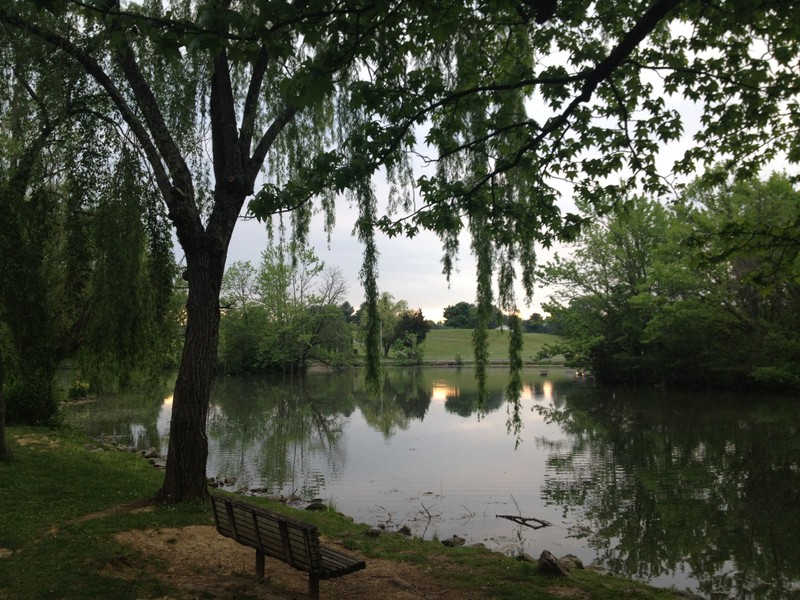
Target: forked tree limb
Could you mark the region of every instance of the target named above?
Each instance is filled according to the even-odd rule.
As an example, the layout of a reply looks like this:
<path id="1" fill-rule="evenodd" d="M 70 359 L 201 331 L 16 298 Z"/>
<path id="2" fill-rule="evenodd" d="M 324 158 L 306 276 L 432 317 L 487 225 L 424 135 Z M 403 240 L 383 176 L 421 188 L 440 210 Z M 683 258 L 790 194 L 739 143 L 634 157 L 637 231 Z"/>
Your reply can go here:
<path id="1" fill-rule="evenodd" d="M 543 528 L 552 525 L 552 524 L 544 520 L 532 517 L 525 517 L 513 515 L 496 515 L 496 518 L 501 518 L 509 520 L 521 525 L 529 527 L 535 530 Z M 535 525 L 530 524 L 530 522 L 535 522 Z"/>

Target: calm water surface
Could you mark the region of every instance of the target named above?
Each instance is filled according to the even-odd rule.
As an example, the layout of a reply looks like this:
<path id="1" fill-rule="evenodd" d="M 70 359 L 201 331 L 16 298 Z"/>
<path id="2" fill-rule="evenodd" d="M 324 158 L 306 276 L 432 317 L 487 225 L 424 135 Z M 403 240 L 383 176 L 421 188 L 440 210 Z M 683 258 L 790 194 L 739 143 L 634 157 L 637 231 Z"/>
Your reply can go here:
<path id="1" fill-rule="evenodd" d="M 458 535 L 513 555 L 522 551 L 537 556 L 546 548 L 558 556 L 572 552 L 586 562 L 658 585 L 693 589 L 710 598 L 800 598 L 800 430 L 800 403 L 796 399 L 712 393 L 690 394 L 648 389 L 600 389 L 562 369 L 526 373 L 519 435 L 508 432 L 509 415 L 503 392 L 507 379 L 502 370 L 489 374 L 490 399 L 480 408 L 471 369 L 423 369 L 389 371 L 379 398 L 370 397 L 359 374 L 310 373 L 293 379 L 229 378 L 216 382 L 208 426 L 210 450 L 208 476 L 237 478 L 235 488 L 322 499 L 359 521 L 393 530 L 407 525 L 416 536 L 445 538 Z M 112 436 L 141 448 L 153 446 L 166 454 L 171 398 L 162 396 L 115 396 L 70 408 L 69 419 L 92 435 Z M 496 516 L 511 515 L 546 520 L 551 526 L 535 530 Z"/>

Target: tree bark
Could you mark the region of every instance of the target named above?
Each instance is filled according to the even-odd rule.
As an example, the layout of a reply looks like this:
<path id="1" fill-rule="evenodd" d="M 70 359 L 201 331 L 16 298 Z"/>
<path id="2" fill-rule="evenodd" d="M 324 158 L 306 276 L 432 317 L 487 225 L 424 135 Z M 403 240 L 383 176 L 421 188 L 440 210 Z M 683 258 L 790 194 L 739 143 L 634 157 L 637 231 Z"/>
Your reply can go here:
<path id="1" fill-rule="evenodd" d="M 173 503 L 207 496 L 206 465 L 208 446 L 206 430 L 210 393 L 216 373 L 220 315 L 219 295 L 227 250 L 227 241 L 221 244 L 205 235 L 194 245 L 185 248 L 187 264 L 185 277 L 190 285 L 186 307 L 186 332 L 182 357 L 174 390 L 170 427 L 167 465 L 163 485 L 158 494 L 160 500 Z"/>

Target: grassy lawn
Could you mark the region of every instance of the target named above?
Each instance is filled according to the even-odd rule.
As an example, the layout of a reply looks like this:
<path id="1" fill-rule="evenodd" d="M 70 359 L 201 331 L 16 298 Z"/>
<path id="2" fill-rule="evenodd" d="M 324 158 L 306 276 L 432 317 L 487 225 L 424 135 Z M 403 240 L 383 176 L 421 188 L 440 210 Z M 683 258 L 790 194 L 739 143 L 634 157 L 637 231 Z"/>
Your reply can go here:
<path id="1" fill-rule="evenodd" d="M 116 599 L 183 598 L 187 596 L 156 576 L 165 565 L 153 565 L 154 559 L 116 541 L 113 534 L 134 529 L 167 528 L 212 524 L 210 508 L 206 502 L 176 506 L 158 506 L 146 511 L 112 510 L 121 505 L 148 501 L 161 482 L 162 474 L 137 455 L 107 449 L 98 451 L 90 441 L 69 431 L 31 428 L 9 428 L 9 436 L 14 457 L 10 462 L 0 463 L 0 598 L 15 600 L 50 598 L 112 598 Z M 624 598 L 673 599 L 672 593 L 587 570 L 576 571 L 568 578 L 557 578 L 536 573 L 536 566 L 478 548 L 446 548 L 440 543 L 406 538 L 398 534 L 367 535 L 369 527 L 355 523 L 332 511 L 310 513 L 297 511 L 280 504 L 251 499 L 274 510 L 285 511 L 317 525 L 323 534 L 335 537 L 368 558 L 378 558 L 420 566 L 455 598 L 464 596 L 519 600 L 533 598 L 620 599 Z M 118 577 L 110 566 L 122 564 L 133 577 Z M 263 591 L 269 596 L 269 581 Z M 430 564 L 440 565 L 431 571 Z"/>
<path id="2" fill-rule="evenodd" d="M 173 523 L 177 526 L 208 519 L 206 506 L 187 505 L 151 513 L 122 513 L 114 517 L 81 521 L 82 517 L 123 504 L 146 499 L 158 489 L 162 476 L 142 458 L 120 452 L 89 449 L 90 440 L 68 432 L 34 428 L 9 428 L 13 458 L 10 463 L 0 463 L 0 546 L 6 556 L 0 559 L 0 598 L 17 599 L 52 598 L 138 598 L 157 597 L 167 592 L 156 579 L 145 577 L 134 584 L 106 575 L 103 567 L 129 552 L 114 541 L 112 534 L 123 529 Z"/>
<path id="3" fill-rule="evenodd" d="M 473 330 L 463 329 L 436 329 L 429 332 L 425 341 L 425 352 L 424 357 L 426 361 L 455 361 L 460 354 L 463 361 L 469 362 L 474 360 L 473 344 L 472 340 Z M 495 329 L 488 332 L 489 352 L 491 360 L 500 361 L 508 361 L 509 332 Z M 553 343 L 559 340 L 559 336 L 537 333 L 524 333 L 523 338 L 523 357 L 526 362 L 533 361 L 532 357 L 537 354 L 544 344 Z"/>

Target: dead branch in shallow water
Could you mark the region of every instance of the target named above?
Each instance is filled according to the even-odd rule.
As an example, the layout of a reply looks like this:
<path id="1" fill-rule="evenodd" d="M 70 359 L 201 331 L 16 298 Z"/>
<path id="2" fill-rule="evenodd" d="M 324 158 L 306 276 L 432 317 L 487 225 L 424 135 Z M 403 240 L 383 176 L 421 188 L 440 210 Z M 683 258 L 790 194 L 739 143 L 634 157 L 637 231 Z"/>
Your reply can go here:
<path id="1" fill-rule="evenodd" d="M 524 517 L 512 515 L 496 515 L 496 518 L 501 518 L 509 520 L 521 525 L 529 527 L 535 530 L 543 528 L 553 524 L 541 519 L 530 517 Z M 535 525 L 530 524 L 530 522 L 535 522 Z"/>

